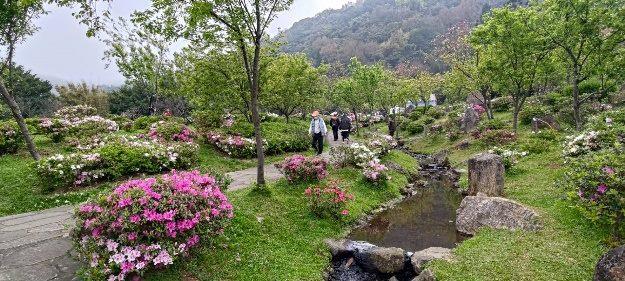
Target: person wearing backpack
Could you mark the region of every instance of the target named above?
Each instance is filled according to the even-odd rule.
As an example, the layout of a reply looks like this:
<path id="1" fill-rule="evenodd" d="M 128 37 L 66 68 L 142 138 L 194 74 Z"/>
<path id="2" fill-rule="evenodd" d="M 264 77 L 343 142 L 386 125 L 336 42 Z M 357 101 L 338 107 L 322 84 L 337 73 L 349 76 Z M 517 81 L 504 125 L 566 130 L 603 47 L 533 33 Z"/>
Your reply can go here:
<path id="1" fill-rule="evenodd" d="M 331 114 L 330 125 L 332 129 L 333 133 L 333 139 L 335 142 L 338 141 L 339 133 L 339 129 L 340 121 L 338 117 L 336 112 L 335 112 Z"/>
<path id="2" fill-rule="evenodd" d="M 339 123 L 339 129 L 341 133 L 342 141 L 345 142 L 346 140 L 349 141 L 349 136 L 352 127 L 351 120 L 347 115 L 348 114 L 343 114 Z"/>

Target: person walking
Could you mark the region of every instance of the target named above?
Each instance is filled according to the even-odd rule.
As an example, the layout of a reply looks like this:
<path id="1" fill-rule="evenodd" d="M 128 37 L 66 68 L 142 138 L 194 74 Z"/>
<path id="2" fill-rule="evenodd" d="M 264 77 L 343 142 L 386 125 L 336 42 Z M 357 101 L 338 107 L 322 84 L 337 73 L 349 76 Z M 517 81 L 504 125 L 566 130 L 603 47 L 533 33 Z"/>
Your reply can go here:
<path id="1" fill-rule="evenodd" d="M 347 115 L 348 114 L 343 114 L 339 123 L 339 129 L 341 133 L 342 141 L 345 142 L 346 140 L 349 141 L 349 135 L 352 127 L 351 120 Z"/>
<path id="2" fill-rule="evenodd" d="M 312 119 L 309 128 L 309 135 L 312 135 L 312 145 L 318 155 L 322 154 L 323 150 L 323 140 L 327 133 L 326 125 L 323 119 L 319 115 L 319 111 L 314 111 L 312 114 Z"/>
<path id="3" fill-rule="evenodd" d="M 333 133 L 333 139 L 335 142 L 338 141 L 338 135 L 339 137 L 338 131 L 339 133 L 339 127 L 340 121 L 338 117 L 336 112 L 333 112 L 330 121 L 330 125 L 332 129 Z"/>

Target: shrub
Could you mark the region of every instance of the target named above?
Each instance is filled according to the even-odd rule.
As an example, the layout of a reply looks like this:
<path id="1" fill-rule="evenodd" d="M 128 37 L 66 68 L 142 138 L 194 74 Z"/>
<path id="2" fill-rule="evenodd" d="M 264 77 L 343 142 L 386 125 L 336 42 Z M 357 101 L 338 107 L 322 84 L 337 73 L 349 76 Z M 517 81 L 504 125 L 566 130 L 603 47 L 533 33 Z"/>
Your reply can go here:
<path id="1" fill-rule="evenodd" d="M 541 118 L 548 114 L 549 114 L 549 109 L 545 106 L 536 101 L 537 102 L 528 102 L 524 107 L 519 114 L 519 121 L 523 124 L 530 125 L 533 119 L 534 118 Z"/>
<path id="2" fill-rule="evenodd" d="M 333 147 L 330 152 L 330 162 L 333 166 L 338 167 L 346 167 L 350 166 L 355 167 L 365 167 L 369 162 L 378 156 L 366 146 L 355 142 L 348 146 L 341 146 Z"/>
<path id="3" fill-rule="evenodd" d="M 509 128 L 509 124 L 505 121 L 501 119 L 489 119 L 484 121 L 479 124 L 478 129 L 479 131 L 494 130 L 506 129 Z"/>
<path id="4" fill-rule="evenodd" d="M 576 136 L 568 136 L 563 153 L 566 156 L 578 156 L 589 152 L 598 150 L 601 148 L 599 140 L 599 133 L 596 131 L 588 131 L 580 134 Z"/>
<path id="5" fill-rule="evenodd" d="M 427 116 L 432 118 L 435 119 L 439 119 L 446 115 L 444 109 L 438 107 L 431 107 L 426 113 Z"/>
<path id="6" fill-rule="evenodd" d="M 572 201 L 577 203 L 580 208 L 588 218 L 602 223 L 606 223 L 612 227 L 614 235 L 618 238 L 624 238 L 625 228 L 625 220 L 623 211 L 625 208 L 625 159 L 622 155 L 623 151 L 604 150 L 602 151 L 585 155 L 572 161 L 566 161 L 567 169 L 564 176 L 563 185 L 568 192 L 569 197 Z"/>
<path id="7" fill-rule="evenodd" d="M 372 152 L 380 157 L 381 157 L 388 154 L 393 148 L 397 147 L 398 143 L 397 142 L 392 136 L 388 135 L 379 136 L 375 135 L 369 143 L 369 147 L 372 151 Z"/>
<path id="8" fill-rule="evenodd" d="M 421 121 L 410 121 L 412 122 L 408 122 L 405 127 L 405 131 L 412 135 L 423 133 L 425 129 L 425 126 L 423 122 Z"/>
<path id="9" fill-rule="evenodd" d="M 188 254 L 190 250 L 204 244 L 213 236 L 222 234 L 227 223 L 233 216 L 233 207 L 217 185 L 214 177 L 201 174 L 197 171 L 189 172 L 174 172 L 159 178 L 151 178 L 139 180 L 133 180 L 123 183 L 107 196 L 103 195 L 78 207 L 75 212 L 77 227 L 73 230 L 72 235 L 79 257 L 90 265 L 83 270 L 85 279 L 96 280 L 135 280 L 151 269 L 167 267 Z"/>
<path id="10" fill-rule="evenodd" d="M 241 136 L 231 136 L 225 135 L 215 132 L 208 132 L 205 136 L 207 143 L 214 145 L 218 149 L 232 157 L 239 158 L 252 158 L 256 156 L 256 145 L 254 139 L 245 138 Z"/>
<path id="11" fill-rule="evenodd" d="M 69 130 L 70 122 L 65 119 L 58 119 L 42 118 L 39 127 L 41 131 L 49 137 L 50 137 L 53 142 L 57 143 L 62 141 L 66 135 Z"/>
<path id="12" fill-rule="evenodd" d="M 323 218 L 332 218 L 339 219 L 350 214 L 347 207 L 348 201 L 353 200 L 353 196 L 343 189 L 339 187 L 337 181 L 332 181 L 326 184 L 321 184 L 307 188 L 304 193 L 308 199 L 311 212 L 317 216 Z"/>
<path id="13" fill-rule="evenodd" d="M 192 130 L 185 125 L 174 121 L 160 121 L 151 125 L 150 132 L 149 130 L 148 136 L 153 139 L 168 141 L 187 142 L 193 142 L 195 134 Z"/>
<path id="14" fill-rule="evenodd" d="M 512 100 L 508 97 L 500 97 L 495 99 L 491 100 L 491 109 L 495 112 L 508 112 L 511 110 L 512 106 Z"/>
<path id="15" fill-rule="evenodd" d="M 408 116 L 410 120 L 415 121 L 419 120 L 423 115 L 423 111 L 418 108 L 416 108 Z"/>
<path id="16" fill-rule="evenodd" d="M 200 111 L 193 111 L 192 116 L 193 120 L 193 124 L 198 131 L 203 132 L 220 127 L 222 120 L 222 118 L 218 111 L 214 110 L 204 110 Z"/>
<path id="17" fill-rule="evenodd" d="M 325 159 L 317 157 L 310 158 L 300 155 L 294 155 L 285 159 L 281 164 L 277 164 L 278 167 L 286 177 L 289 182 L 304 182 L 322 180 L 328 176 L 327 167 L 328 162 Z"/>
<path id="18" fill-rule="evenodd" d="M 520 158 L 522 158 L 528 155 L 528 152 L 515 150 L 506 149 L 498 147 L 493 147 L 489 152 L 489 153 L 493 153 L 498 155 L 502 157 L 502 161 L 504 166 L 506 170 L 507 171 L 514 167 L 518 162 Z"/>
<path id="19" fill-rule="evenodd" d="M 532 154 L 541 154 L 545 152 L 550 151 L 553 145 L 549 143 L 544 140 L 534 137 L 529 137 L 531 138 L 525 138 L 520 144 L 520 148 L 524 151 L 526 151 Z"/>
<path id="20" fill-rule="evenodd" d="M 134 130 L 143 131 L 149 130 L 152 124 L 162 120 L 164 118 L 161 116 L 156 115 L 152 115 L 150 116 L 142 116 L 138 118 L 133 121 L 133 128 Z"/>
<path id="21" fill-rule="evenodd" d="M 19 128 L 15 122 L 0 122 L 0 155 L 2 155 L 16 152 L 23 141 L 23 139 L 20 133 Z"/>
<path id="22" fill-rule="evenodd" d="M 71 119 L 56 119 L 42 118 L 39 126 L 42 132 L 49 136 L 54 142 L 61 142 L 67 137 L 82 139 L 91 137 L 108 132 L 115 132 L 119 130 L 119 126 L 115 121 L 104 118 L 100 116 L 90 116 L 86 117 L 75 117 Z"/>
<path id="23" fill-rule="evenodd" d="M 363 169 L 363 174 L 366 180 L 377 185 L 382 185 L 386 183 L 390 178 L 388 174 L 388 169 L 385 165 L 381 164 L 379 159 L 374 159 L 367 164 Z"/>
<path id="24" fill-rule="evenodd" d="M 242 136 L 246 138 L 251 138 L 255 136 L 253 124 L 246 122 L 236 122 L 230 127 L 228 127 L 224 128 L 224 133 L 231 135 L 237 135 Z M 264 127 L 267 124 L 263 124 Z"/>
<path id="25" fill-rule="evenodd" d="M 517 139 L 516 135 L 513 131 L 505 130 L 490 130 L 482 133 L 480 139 L 482 143 L 488 146 L 505 145 L 513 142 Z"/>
<path id="26" fill-rule="evenodd" d="M 129 132 L 133 129 L 133 121 L 129 118 L 125 116 L 119 115 L 115 115 L 111 114 L 107 118 L 116 122 L 122 130 Z"/>
<path id="27" fill-rule="evenodd" d="M 165 144 L 151 140 L 141 140 L 135 137 L 122 137 L 103 145 L 89 152 L 65 155 L 59 154 L 43 159 L 36 163 L 37 174 L 48 190 L 73 186 L 84 186 L 105 179 L 113 180 L 124 176 L 128 176 L 140 173 L 157 173 L 178 168 L 186 168 L 197 161 L 198 149 L 197 145 L 186 143 Z"/>
<path id="28" fill-rule="evenodd" d="M 93 116 L 97 114 L 97 109 L 93 107 L 85 105 L 79 105 L 75 106 L 67 106 L 60 109 L 55 112 L 55 117 L 57 118 L 70 120 L 83 118 L 89 116 Z"/>

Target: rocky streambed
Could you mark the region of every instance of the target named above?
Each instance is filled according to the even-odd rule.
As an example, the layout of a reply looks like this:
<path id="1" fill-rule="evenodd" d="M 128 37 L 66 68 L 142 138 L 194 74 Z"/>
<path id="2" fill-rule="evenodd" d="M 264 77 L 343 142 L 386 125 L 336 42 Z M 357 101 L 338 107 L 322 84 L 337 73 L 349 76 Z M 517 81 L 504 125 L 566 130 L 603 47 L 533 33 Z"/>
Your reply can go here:
<path id="1" fill-rule="evenodd" d="M 335 281 L 414 280 L 433 280 L 433 273 L 423 269 L 424 264 L 433 259 L 447 259 L 451 257 L 451 249 L 465 237 L 458 233 L 455 226 L 456 210 L 459 206 L 462 198 L 457 188 L 459 173 L 450 167 L 445 155 L 428 156 L 424 155 L 414 155 L 421 164 L 420 177 L 415 178 L 405 191 L 405 198 L 390 202 L 365 219 L 355 227 L 345 240 L 327 240 L 326 243 L 332 254 L 331 268 L 328 270 L 327 279 Z"/>

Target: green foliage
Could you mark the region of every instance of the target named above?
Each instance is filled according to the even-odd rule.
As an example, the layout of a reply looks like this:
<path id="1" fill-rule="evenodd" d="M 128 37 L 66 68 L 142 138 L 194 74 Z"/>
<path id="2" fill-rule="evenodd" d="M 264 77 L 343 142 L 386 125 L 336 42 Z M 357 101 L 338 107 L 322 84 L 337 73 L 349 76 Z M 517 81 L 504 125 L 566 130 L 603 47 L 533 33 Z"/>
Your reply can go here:
<path id="1" fill-rule="evenodd" d="M 151 115 L 149 116 L 142 116 L 138 118 L 133 121 L 133 129 L 136 130 L 141 130 L 145 131 L 149 130 L 150 126 L 155 123 L 162 120 L 163 118 L 162 116 L 156 115 Z"/>
<path id="2" fill-rule="evenodd" d="M 71 83 L 61 86 L 56 86 L 55 89 L 58 93 L 61 106 L 72 106 L 87 105 L 96 108 L 98 115 L 105 115 L 109 113 L 109 95 L 103 90 L 94 86 L 89 87 L 84 81 L 80 84 L 75 84 Z"/>
<path id="3" fill-rule="evenodd" d="M 544 105 L 538 101 L 528 102 L 519 114 L 519 121 L 523 124 L 528 125 L 532 123 L 533 118 L 542 118 L 549 114 L 549 108 Z"/>
<path id="4" fill-rule="evenodd" d="M 421 121 L 409 121 L 404 127 L 405 131 L 412 135 L 423 133 L 425 129 L 425 124 Z"/>
<path id="5" fill-rule="evenodd" d="M 509 130 L 502 129 L 500 130 L 490 130 L 482 133 L 480 140 L 484 145 L 489 147 L 492 146 L 500 146 L 509 144 L 514 142 L 518 139 L 515 133 Z"/>
<path id="6" fill-rule="evenodd" d="M 110 93 L 109 97 L 110 109 L 110 113 L 115 114 L 124 115 L 132 118 L 140 116 L 145 116 L 150 114 L 150 100 L 151 96 L 145 87 L 141 87 L 135 83 L 126 82 L 122 87 Z"/>
<path id="7" fill-rule="evenodd" d="M 494 130 L 507 129 L 510 127 L 508 122 L 502 119 L 488 119 L 481 122 L 480 122 L 478 126 L 478 130 L 481 131 Z"/>
<path id="8" fill-rule="evenodd" d="M 52 85 L 47 81 L 41 79 L 22 66 L 14 66 L 2 73 L 2 77 L 6 82 L 7 89 L 13 96 L 25 118 L 49 115 L 53 112 L 56 101 L 56 97 L 51 93 Z"/>
<path id="9" fill-rule="evenodd" d="M 222 125 L 222 115 L 219 111 L 213 110 L 194 110 L 192 114 L 193 122 L 194 127 L 200 131 L 203 132 L 216 128 Z"/>
<path id="10" fill-rule="evenodd" d="M 9 122 L 0 122 L 0 156 L 5 154 L 14 153 L 18 150 L 23 141 L 23 139 L 20 133 L 19 128 L 15 122 Z"/>
<path id="11" fill-rule="evenodd" d="M 511 110 L 512 106 L 512 100 L 507 97 L 502 97 L 494 99 L 491 102 L 491 107 L 494 112 L 508 112 Z"/>

